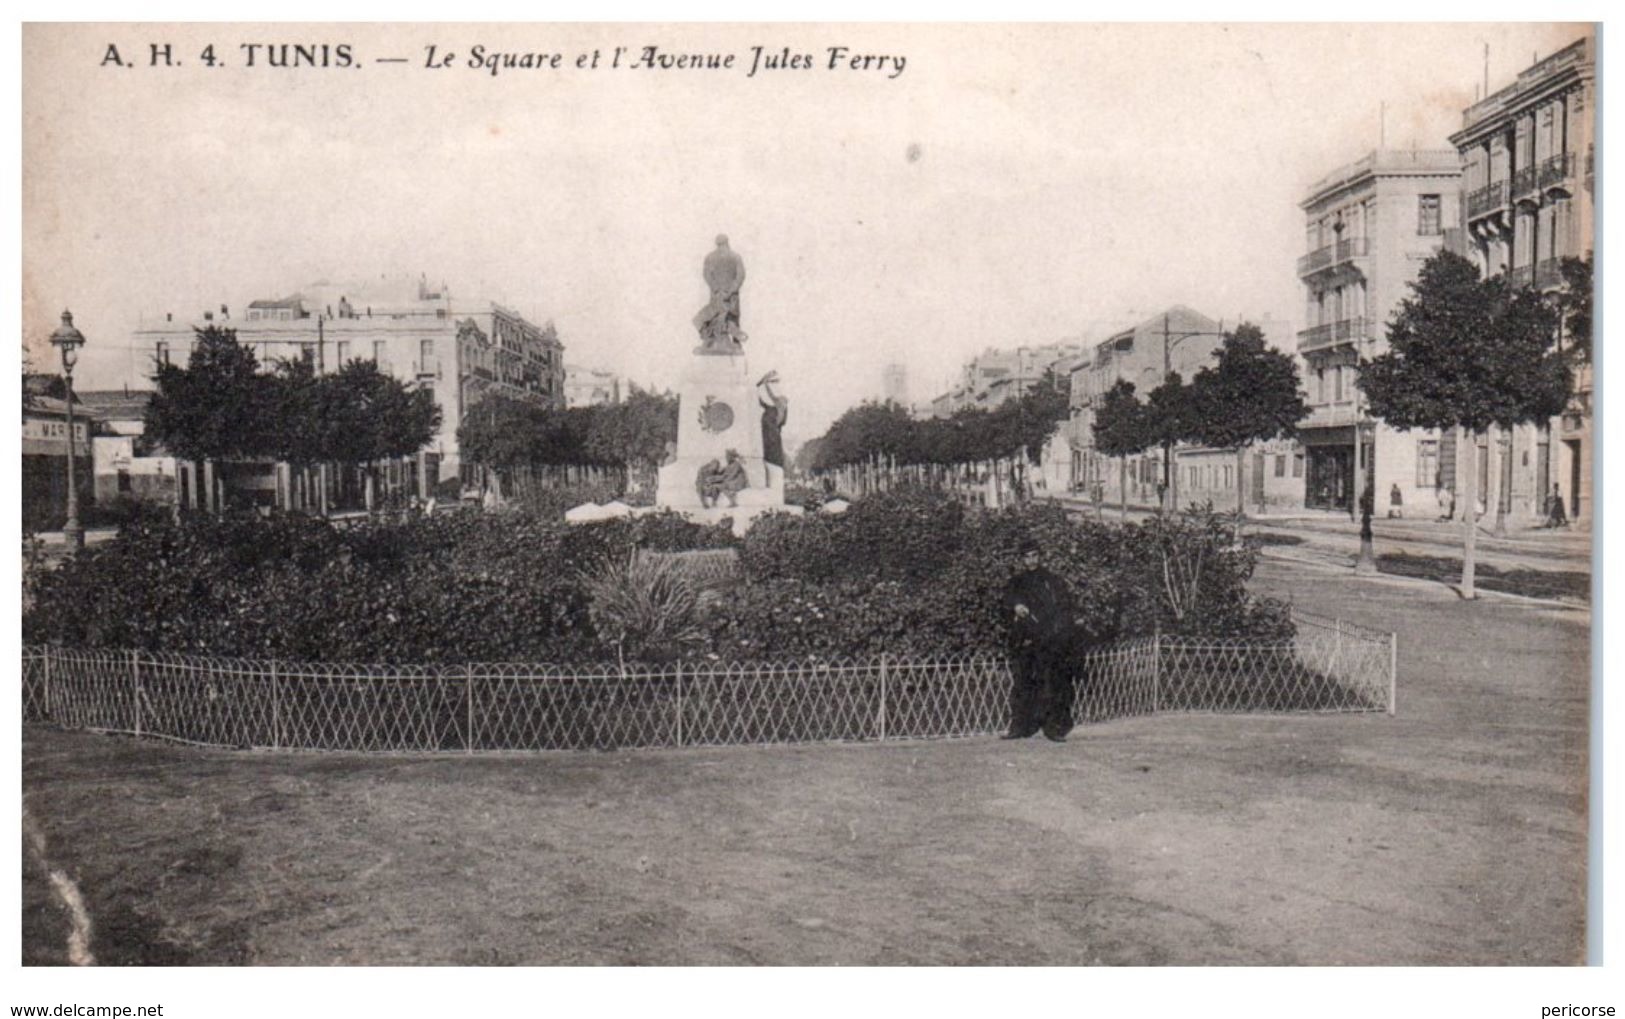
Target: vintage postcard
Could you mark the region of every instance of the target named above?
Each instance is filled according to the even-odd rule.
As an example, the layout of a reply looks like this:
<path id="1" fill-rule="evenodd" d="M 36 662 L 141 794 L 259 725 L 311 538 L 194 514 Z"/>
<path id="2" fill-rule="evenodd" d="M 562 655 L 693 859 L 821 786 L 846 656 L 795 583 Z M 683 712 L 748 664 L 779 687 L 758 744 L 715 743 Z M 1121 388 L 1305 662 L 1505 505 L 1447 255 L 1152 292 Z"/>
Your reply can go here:
<path id="1" fill-rule="evenodd" d="M 116 1006 L 331 1012 L 333 980 L 375 988 L 396 1014 L 439 1014 L 464 997 L 410 969 L 384 987 L 376 967 L 1100 967 L 1103 993 L 1124 993 L 1127 967 L 1269 967 L 1286 982 L 1310 967 L 1576 967 L 1600 961 L 1593 847 L 1592 539 L 1596 532 L 1593 268 L 1600 198 L 1599 31 L 1591 24 L 106 24 L 22 26 L 21 964 L 38 1001 Z M 72 966 L 236 967 L 239 974 L 91 992 Z M 1316 1002 L 1368 1012 L 1410 993 L 1364 974 Z M 1558 981 L 1510 1009 L 1605 1006 Z M 306 985 L 276 976 L 289 965 L 339 970 Z M 1463 977 L 1451 1001 L 1482 1004 L 1491 987 Z"/>

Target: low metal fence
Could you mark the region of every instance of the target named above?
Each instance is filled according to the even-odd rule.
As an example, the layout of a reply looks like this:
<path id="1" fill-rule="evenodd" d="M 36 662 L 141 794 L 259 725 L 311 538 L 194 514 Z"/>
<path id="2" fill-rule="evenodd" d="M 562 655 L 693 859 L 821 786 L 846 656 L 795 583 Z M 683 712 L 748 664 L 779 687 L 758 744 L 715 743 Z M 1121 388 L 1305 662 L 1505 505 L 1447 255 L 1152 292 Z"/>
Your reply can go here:
<path id="1" fill-rule="evenodd" d="M 22 651 L 23 720 L 74 729 L 131 734 L 208 746 L 280 750 L 494 752 L 923 739 L 994 734 L 1006 728 L 1010 678 L 1008 662 L 996 654 L 907 659 L 885 655 L 836 661 L 676 663 L 662 666 L 479 664 L 432 666 L 310 663 L 32 645 Z M 1216 641 L 1161 635 L 1098 648 L 1081 656 L 1076 672 L 1075 719 L 1083 723 L 1170 711 L 1299 712 L 1394 712 L 1397 662 L 1393 635 L 1299 614 L 1295 638 L 1277 642 Z"/>

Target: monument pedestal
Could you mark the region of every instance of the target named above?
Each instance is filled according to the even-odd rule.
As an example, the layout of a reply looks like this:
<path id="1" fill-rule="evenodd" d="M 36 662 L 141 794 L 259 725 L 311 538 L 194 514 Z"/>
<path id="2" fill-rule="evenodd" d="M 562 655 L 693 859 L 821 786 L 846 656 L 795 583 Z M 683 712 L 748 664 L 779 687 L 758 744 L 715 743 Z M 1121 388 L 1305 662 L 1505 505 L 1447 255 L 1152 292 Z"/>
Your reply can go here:
<path id="1" fill-rule="evenodd" d="M 656 505 L 676 510 L 697 520 L 714 521 L 730 516 L 740 534 L 756 516 L 768 511 L 784 509 L 783 470 L 764 461 L 761 426 L 762 411 L 744 355 L 697 355 L 690 359 L 678 382 L 679 418 L 675 460 L 659 468 Z M 729 450 L 737 452 L 744 466 L 749 486 L 733 495 L 738 505 L 730 507 L 727 495 L 719 496 L 717 507 L 705 508 L 697 484 L 701 469 L 711 460 L 725 466 Z"/>

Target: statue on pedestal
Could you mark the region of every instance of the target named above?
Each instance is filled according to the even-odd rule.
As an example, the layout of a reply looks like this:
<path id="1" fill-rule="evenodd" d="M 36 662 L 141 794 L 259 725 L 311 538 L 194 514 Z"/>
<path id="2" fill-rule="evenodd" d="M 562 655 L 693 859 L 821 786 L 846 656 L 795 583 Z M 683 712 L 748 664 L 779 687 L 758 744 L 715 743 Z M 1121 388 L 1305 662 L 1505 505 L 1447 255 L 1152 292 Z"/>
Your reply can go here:
<path id="1" fill-rule="evenodd" d="M 740 289 L 745 279 L 745 271 L 742 258 L 730 249 L 727 235 L 718 235 L 715 248 L 704 260 L 703 275 L 710 292 L 710 300 L 695 316 L 693 322 L 701 337 L 702 346 L 696 349 L 696 353 L 716 355 L 732 355 L 740 353 L 740 345 L 748 338 L 740 326 Z"/>

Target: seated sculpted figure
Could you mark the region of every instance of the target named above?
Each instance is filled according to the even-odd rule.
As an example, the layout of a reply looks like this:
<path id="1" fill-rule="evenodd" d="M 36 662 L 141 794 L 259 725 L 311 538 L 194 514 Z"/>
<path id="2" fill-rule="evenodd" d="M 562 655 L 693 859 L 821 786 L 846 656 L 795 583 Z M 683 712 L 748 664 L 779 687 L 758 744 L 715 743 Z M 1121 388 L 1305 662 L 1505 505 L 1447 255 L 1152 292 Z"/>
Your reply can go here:
<path id="1" fill-rule="evenodd" d="M 736 494 L 749 486 L 744 462 L 737 451 L 730 449 L 726 453 L 727 462 L 722 471 L 720 482 L 721 492 L 728 497 L 730 506 L 737 506 Z"/>
<path id="2" fill-rule="evenodd" d="M 701 467 L 696 478 L 696 489 L 703 507 L 709 508 L 715 505 L 723 490 L 723 468 L 714 457 Z"/>

